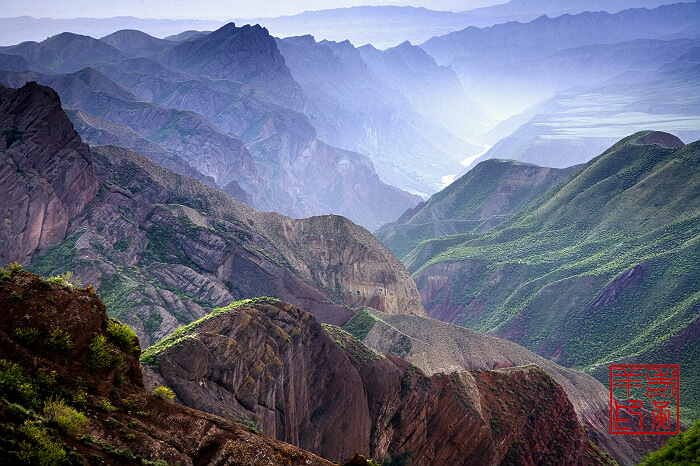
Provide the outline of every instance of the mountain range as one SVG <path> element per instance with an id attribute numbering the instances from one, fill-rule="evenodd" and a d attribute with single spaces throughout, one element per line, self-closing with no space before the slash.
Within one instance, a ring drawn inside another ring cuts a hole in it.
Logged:
<path id="1" fill-rule="evenodd" d="M 44 280 L 12 266 L 2 274 L 3 326 L 3 368 L 19 363 L 21 377 L 36 377 L 41 364 L 61 372 L 65 390 L 85 390 L 86 402 L 77 409 L 108 405 L 107 415 L 88 429 L 93 439 L 72 451 L 77 455 L 121 451 L 123 455 L 151 457 L 153 448 L 165 448 L 170 454 L 207 458 L 220 448 L 219 440 L 172 451 L 162 434 L 179 428 L 134 422 L 122 398 L 112 396 L 114 383 L 127 384 L 123 389 L 133 404 L 157 417 L 186 415 L 145 396 L 144 387 L 154 392 L 162 384 L 172 387 L 179 402 L 239 422 L 332 459 L 347 460 L 356 450 L 376 457 L 399 457 L 415 451 L 418 464 L 429 464 L 432 460 L 470 464 L 530 457 L 535 462 L 561 454 L 585 464 L 608 464 L 610 459 L 587 439 L 568 394 L 538 366 L 510 367 L 536 358 L 528 354 L 505 363 L 499 371 L 454 372 L 427 377 L 409 362 L 373 351 L 336 326 L 321 326 L 316 319 L 344 325 L 353 314 L 342 304 L 368 305 L 385 313 L 425 315 L 414 284 L 405 268 L 366 231 L 338 215 L 295 220 L 277 214 L 256 212 L 202 182 L 176 174 L 135 153 L 115 146 L 88 147 L 73 129 L 54 90 L 31 82 L 18 89 L 0 90 L 3 134 L 3 191 L 34 207 L 4 211 L 3 237 L 18 239 L 2 248 L 2 261 L 31 261 L 29 268 L 49 277 Z M 106 430 L 124 423 L 141 442 L 127 453 L 129 438 L 110 437 Z M 267 295 L 283 296 L 315 313 L 311 314 L 274 299 L 247 300 L 223 308 L 237 297 Z M 600 438 L 599 443 L 630 465 L 629 445 Z M 53 331 L 67 342 L 59 365 L 46 336 Z M 142 383 L 134 358 L 137 334 L 144 347 L 143 361 L 149 368 Z M 125 320 L 134 330 L 116 332 L 95 292 L 104 299 L 112 316 Z M 95 365 L 97 339 L 107 346 L 106 355 L 125 364 Z M 205 419 L 234 433 L 240 429 L 190 410 L 188 419 Z M 255 451 L 286 448 L 265 438 L 253 441 Z M 214 354 L 222 354 L 211 362 L 236 358 L 236 365 L 203 363 Z M 41 216 L 35 212 L 54 211 L 60 205 L 66 216 Z M 508 407 L 497 400 L 505 393 L 515 393 Z M 13 402 L 30 408 L 32 402 L 20 397 Z M 305 453 L 294 453 L 298 461 L 310 461 Z M 66 238 L 46 237 L 45 232 L 57 232 Z M 115 344 L 131 352 L 120 357 Z M 551 436 L 545 433 L 564 429 L 566 434 Z M 61 387 L 49 381 L 48 393 Z M 294 393 L 317 393 L 318 399 Z M 81 289 L 76 279 L 92 285 Z M 4 451 L 16 454 L 11 442 Z M 68 268 L 76 275 L 58 275 Z M 352 436 L 336 435 L 340 431 L 354 432 Z M 450 436 L 437 433 L 449 427 Z M 241 354 L 252 359 L 243 365 Z M 58 436 L 70 446 L 70 437 Z M 89 376 L 83 368 L 95 367 Z"/>
<path id="2" fill-rule="evenodd" d="M 472 27 L 430 39 L 420 45 L 441 65 L 452 66 L 477 105 L 505 115 L 514 115 L 539 102 L 578 85 L 592 86 L 629 71 L 648 71 L 650 67 L 657 69 L 674 61 L 680 54 L 677 47 L 666 56 L 666 52 L 656 53 L 653 47 L 637 44 L 638 51 L 628 51 L 635 48 L 635 41 L 641 39 L 671 40 L 676 39 L 698 39 L 698 2 L 659 6 L 653 9 L 638 8 L 625 10 L 612 14 L 605 11 L 561 15 L 554 17 L 542 16 L 525 23 L 510 22 L 482 28 Z M 615 56 L 615 46 L 619 51 Z"/>
<path id="3" fill-rule="evenodd" d="M 318 40 L 309 35 L 273 40 L 265 28 L 227 24 L 211 33 L 192 32 L 162 40 L 135 30 L 120 30 L 98 40 L 65 32 L 39 43 L 29 42 L 1 49 L 0 68 L 17 72 L 33 71 L 52 76 L 5 77 L 5 85 L 20 86 L 22 79 L 39 81 L 59 89 L 66 105 L 119 125 L 129 125 L 136 133 L 183 159 L 205 179 L 255 208 L 276 211 L 296 217 L 335 212 L 374 230 L 420 200 L 390 186 L 427 198 L 480 158 L 510 158 L 545 166 L 564 167 L 587 161 L 627 134 L 649 127 L 675 132 L 684 140 L 697 139 L 697 34 L 698 2 L 607 12 L 573 12 L 551 18 L 544 16 L 525 23 L 511 22 L 482 28 L 472 27 L 433 38 L 417 47 L 406 41 L 385 51 L 369 45 L 358 48 L 348 41 Z M 106 104 L 107 95 L 71 98 L 67 89 L 54 81 L 56 76 L 88 72 L 86 66 L 105 76 L 105 83 L 87 85 L 117 96 L 122 100 Z M 80 123 L 94 144 L 114 143 L 146 152 L 160 161 L 174 158 L 128 135 L 119 127 L 89 131 L 84 119 Z M 184 164 L 172 162 L 170 167 L 193 176 Z M 146 104 L 156 104 L 178 112 L 170 115 Z M 498 122 L 536 102 L 540 103 L 505 121 Z M 159 111 L 161 118 L 146 119 L 144 113 Z M 366 185 L 369 192 L 358 199 L 359 185 Z M 193 133 L 193 127 L 209 141 L 207 145 Z M 128 110 L 114 111 L 114 106 L 129 106 Z M 510 2 L 508 8 L 527 7 Z M 256 44 L 254 52 L 242 44 Z"/>
<path id="4" fill-rule="evenodd" d="M 479 108 L 485 109 L 502 121 L 477 140 L 487 149 L 480 156 L 464 159 L 465 168 L 456 173 L 461 175 L 481 161 L 490 158 L 508 158 L 542 166 L 563 168 L 588 161 L 625 136 L 650 128 L 671 132 L 687 142 L 700 138 L 700 115 L 698 111 L 698 38 L 698 2 L 660 6 L 654 9 L 631 9 L 612 14 L 605 12 L 590 12 L 552 17 L 543 16 L 527 23 L 507 23 L 485 28 L 469 28 L 429 40 L 421 46 L 442 65 L 449 65 L 456 71 L 470 100 Z"/>
<path id="5" fill-rule="evenodd" d="M 370 228 L 376 228 L 420 199 L 383 183 L 375 174 L 372 162 L 363 155 L 335 148 L 316 138 L 316 130 L 299 110 L 305 105 L 306 98 L 290 72 L 272 39 L 263 28 L 246 26 L 239 28 L 229 24 L 211 34 L 179 43 L 157 40 L 137 31 L 121 31 L 102 40 L 66 33 L 39 43 L 26 43 L 4 49 L 4 58 L 22 56 L 37 72 L 5 72 L 1 81 L 6 85 L 18 86 L 32 80 L 56 87 L 66 105 L 84 112 L 79 124 L 84 127 L 97 120 L 86 114 L 129 127 L 136 133 L 186 161 L 192 168 L 213 179 L 218 187 L 257 208 L 276 211 L 297 217 L 331 212 L 345 215 Z M 90 131 L 92 144 L 116 143 L 134 149 L 143 147 L 143 141 L 130 135 L 122 142 L 123 131 L 118 127 L 108 128 L 102 123 L 99 131 Z M 110 45 L 140 44 L 118 51 Z M 8 67 L 17 71 L 24 67 Z"/>
<path id="6" fill-rule="evenodd" d="M 441 35 L 470 26 L 488 26 L 509 21 L 529 21 L 543 14 L 556 16 L 567 13 L 574 14 L 586 11 L 608 11 L 612 13 L 629 8 L 640 7 L 653 8 L 657 6 L 675 2 L 671 0 L 601 0 L 581 2 L 544 0 L 539 2 L 511 0 L 507 3 L 463 12 L 464 5 L 457 2 L 447 11 L 436 11 L 422 8 L 387 6 L 370 6 L 309 11 L 297 15 L 272 18 L 232 18 L 228 19 L 241 23 L 262 24 L 278 37 L 312 34 L 321 39 L 340 41 L 348 39 L 358 46 L 370 43 L 381 48 L 393 47 L 406 40 L 421 43 L 434 36 Z M 149 19 L 126 16 L 107 18 L 89 18 L 84 15 L 80 18 L 64 19 L 25 16 L 0 18 L 0 45 L 9 45 L 27 41 L 39 41 L 66 31 L 94 37 L 102 37 L 120 30 L 129 29 L 142 31 L 159 38 L 172 38 L 185 31 L 211 31 L 219 28 L 229 21 L 186 19 Z"/>
<path id="7" fill-rule="evenodd" d="M 316 319 L 351 328 L 362 313 L 345 307 L 371 306 L 387 315 L 400 313 L 426 317 L 415 285 L 408 272 L 370 233 L 338 215 L 295 220 L 277 214 L 257 212 L 197 180 L 178 175 L 140 155 L 115 146 L 90 147 L 82 143 L 62 109 L 58 95 L 51 89 L 31 82 L 20 89 L 3 89 L 0 95 L 3 132 L 4 155 L 2 190 L 35 207 L 2 211 L 6 237 L 19 240 L 2 248 L 2 260 L 30 262 L 29 268 L 72 290 L 72 279 L 93 285 L 114 316 L 127 322 L 147 349 L 142 360 L 156 371 L 148 372 L 145 385 L 164 384 L 173 388 L 180 402 L 234 421 L 245 418 L 271 435 L 330 458 L 345 460 L 354 449 L 375 456 L 399 456 L 415 450 L 420 461 L 463 461 L 467 446 L 474 458 L 542 458 L 566 452 L 572 458 L 587 458 L 588 464 L 606 464 L 606 456 L 584 437 L 582 424 L 593 430 L 596 443 L 626 465 L 640 459 L 625 437 L 612 440 L 602 426 L 600 407 L 580 394 L 581 383 L 600 393 L 606 391 L 596 380 L 544 363 L 563 384 L 563 389 L 532 363 L 544 362 L 520 347 L 484 340 L 481 357 L 465 350 L 459 359 L 445 359 L 440 367 L 421 359 L 411 363 L 372 351 L 336 326 L 321 327 Z M 233 350 L 228 359 L 243 354 L 222 339 L 250 345 L 250 364 L 231 366 L 250 375 L 224 375 L 225 368 L 201 363 L 213 354 Z M 482 437 L 459 440 L 459 449 L 443 443 L 437 429 L 453 424 L 452 415 L 479 427 Z M 278 301 L 244 301 L 256 309 L 244 312 L 240 304 L 225 308 L 232 300 L 274 294 L 314 312 L 310 314 Z M 351 437 L 337 435 L 337 413 L 355 412 L 358 419 L 343 421 L 346 429 L 367 434 L 353 437 L 359 443 L 344 445 Z M 69 214 L 57 218 L 34 214 L 60 204 Z M 503 407 L 495 398 L 511 392 L 522 394 Z M 564 437 L 533 434 L 562 430 L 549 424 L 567 426 Z M 295 392 L 319 393 L 320 399 L 296 398 Z M 306 358 L 310 361 L 301 375 L 295 362 Z M 14 288 L 5 294 L 30 296 L 27 290 Z M 644 451 L 658 447 L 653 438 L 646 438 Z M 265 413 L 276 403 L 281 405 L 274 418 Z M 398 396 L 391 413 L 380 408 Z M 251 348 L 269 349 L 261 360 Z M 37 281 L 38 277 L 16 282 L 21 287 Z M 305 380 L 308 385 L 289 385 L 283 381 Z M 440 331 L 437 322 L 425 318 L 426 325 Z M 541 390 L 553 390 L 543 405 Z M 477 369 L 501 369 L 497 372 L 462 372 Z M 60 232 L 59 237 L 48 237 L 42 232 Z M 481 396 L 469 391 L 474 382 Z M 429 337 L 415 332 L 416 341 Z M 91 332 L 71 328 L 71 334 Z M 194 367 L 201 373 L 192 381 Z M 73 270 L 74 278 L 61 274 Z M 39 237 L 45 241 L 22 241 Z M 442 392 L 456 394 L 446 399 Z"/>
<path id="8" fill-rule="evenodd" d="M 469 107 L 469 102 L 456 76 L 450 69 L 440 67 L 419 48 L 411 47 L 405 51 L 406 62 L 415 66 L 407 72 L 415 76 L 411 81 L 400 79 L 399 64 L 390 64 L 388 69 L 383 68 L 374 61 L 365 60 L 362 50 L 356 48 L 348 41 L 338 43 L 327 41 L 316 42 L 311 35 L 278 40 L 278 46 L 295 79 L 300 83 L 309 100 L 307 113 L 313 125 L 318 129 L 320 137 L 339 147 L 364 153 L 371 157 L 381 178 L 391 184 L 408 191 L 426 195 L 440 189 L 445 172 L 461 169 L 461 161 L 465 156 L 478 153 L 479 147 L 466 142 L 446 129 L 451 123 L 450 115 L 442 114 L 437 110 L 446 99 L 462 105 L 456 109 Z M 462 122 L 470 116 L 466 115 L 458 121 Z M 411 86 L 419 81 L 424 84 Z M 446 81 L 450 86 L 441 86 Z"/>
<path id="9" fill-rule="evenodd" d="M 681 364 L 680 415 L 683 429 L 699 418 L 698 361 L 698 161 L 700 133 L 698 3 L 677 3 L 616 1 L 515 1 L 461 14 L 404 7 L 362 7 L 305 13 L 279 20 L 291 27 L 313 19 L 320 28 L 348 30 L 338 19 L 367 18 L 356 33 L 383 32 L 391 47 L 311 35 L 308 24 L 300 34 L 274 36 L 262 25 L 217 24 L 212 31 L 183 30 L 161 39 L 136 29 L 120 29 L 99 39 L 70 32 L 0 48 L 0 197 L 0 304 L 0 455 L 29 463 L 50 451 L 70 462 L 127 461 L 158 464 L 156 450 L 170 463 L 260 462 L 294 464 L 404 464 L 636 464 L 667 437 L 610 434 L 610 364 Z M 412 38 L 421 17 L 423 34 L 435 27 L 456 28 L 426 42 Z M 692 430 L 656 455 L 668 455 L 694 435 Z M 68 431 L 56 415 L 67 412 L 79 426 Z M 650 427 L 654 406 L 645 404 L 643 421 Z"/>
<path id="10" fill-rule="evenodd" d="M 403 266 L 370 233 L 341 216 L 315 217 L 298 221 L 273 213 L 259 213 L 201 182 L 170 172 L 143 156 L 111 145 L 88 150 L 63 111 L 57 93 L 33 82 L 17 90 L 3 89 L 2 110 L 4 132 L 3 189 L 14 202 L 3 204 L 3 237 L 12 239 L 1 244 L 0 257 L 3 262 L 32 262 L 31 269 L 48 276 L 73 271 L 78 279 L 95 284 L 113 313 L 136 330 L 144 346 L 163 337 L 179 326 L 206 314 L 213 307 L 225 305 L 236 299 L 274 295 L 317 313 L 322 321 L 343 324 L 351 314 L 342 304 L 369 305 L 387 312 L 424 313 L 415 285 Z M 362 261 L 362 266 L 352 266 L 350 259 Z"/>

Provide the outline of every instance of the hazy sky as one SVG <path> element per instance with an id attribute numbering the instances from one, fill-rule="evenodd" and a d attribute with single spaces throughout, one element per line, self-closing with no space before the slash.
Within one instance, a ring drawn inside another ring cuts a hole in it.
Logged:
<path id="1" fill-rule="evenodd" d="M 118 16 L 135 16 L 143 18 L 202 19 L 217 19 L 271 17 L 296 14 L 308 10 L 314 10 L 361 5 L 394 5 L 424 7 L 437 10 L 462 11 L 474 8 L 507 2 L 507 0 L 310 0 L 298 2 L 286 0 L 230 0 L 110 0 L 106 1 L 82 0 L 2 0 L 3 7 L 0 12 L 0 17 L 10 17 L 26 15 L 37 17 L 67 18 L 86 17 L 100 18 Z"/>

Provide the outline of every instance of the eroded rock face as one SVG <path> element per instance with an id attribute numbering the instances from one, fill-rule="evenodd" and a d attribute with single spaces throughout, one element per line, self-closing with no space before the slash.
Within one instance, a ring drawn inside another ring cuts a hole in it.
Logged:
<path id="1" fill-rule="evenodd" d="M 267 435 L 310 449 L 327 458 L 344 461 L 357 451 L 367 455 L 370 423 L 362 381 L 342 349 L 332 341 L 310 314 L 290 305 L 261 303 L 256 306 L 229 312 L 207 321 L 197 328 L 197 338 L 186 339 L 179 346 L 158 359 L 158 374 L 156 378 L 172 388 L 184 404 L 235 420 L 242 416 L 255 421 L 259 429 Z M 322 416 L 325 422 L 317 422 Z"/>
<path id="2" fill-rule="evenodd" d="M 492 371 L 463 371 L 425 376 L 420 369 L 399 358 L 380 355 L 337 327 L 321 327 L 312 315 L 282 302 L 268 300 L 244 303 L 197 323 L 190 329 L 162 342 L 144 354 L 146 385 L 165 384 L 173 388 L 182 403 L 232 419 L 244 417 L 253 421 L 262 432 L 297 445 L 332 460 L 344 460 L 348 452 L 357 451 L 375 458 L 410 455 L 412 464 L 488 465 L 512 462 L 529 465 L 555 460 L 560 464 L 607 464 L 606 456 L 586 440 L 572 405 L 559 385 L 536 365 Z"/>
<path id="3" fill-rule="evenodd" d="M 420 296 L 411 275 L 395 256 L 366 230 L 359 227 L 346 218 L 332 215 L 315 217 L 300 220 L 282 219 L 273 226 L 285 252 L 292 260 L 293 267 L 313 283 L 317 283 L 351 306 L 369 306 L 389 314 L 427 315 L 420 302 Z"/>
<path id="4" fill-rule="evenodd" d="M 416 287 L 409 273 L 369 232 L 342 217 L 332 216 L 295 220 L 273 213 L 258 212 L 239 203 L 223 193 L 192 179 L 175 174 L 137 154 L 117 147 L 95 147 L 93 151 L 99 176 L 104 186 L 89 208 L 75 219 L 60 250 L 68 255 L 58 260 L 54 257 L 41 258 L 31 266 L 43 274 L 63 273 L 62 264 L 69 263 L 82 282 L 95 284 L 114 312 L 135 329 L 145 347 L 176 328 L 235 300 L 263 296 L 274 296 L 312 312 L 322 321 L 342 326 L 351 316 L 350 305 L 371 305 L 390 313 L 424 314 Z"/>
<path id="5" fill-rule="evenodd" d="M 457 371 L 487 369 L 502 369 L 535 364 L 548 373 L 564 391 L 571 402 L 579 420 L 585 427 L 589 438 L 621 464 L 629 465 L 638 464 L 644 453 L 657 449 L 664 440 L 655 435 L 637 436 L 611 435 L 609 431 L 609 389 L 591 376 L 559 365 L 538 355 L 515 343 L 503 339 L 477 333 L 469 329 L 427 318 L 402 315 L 387 316 L 377 314 L 374 318 L 379 318 L 365 328 L 366 333 L 361 340 L 372 348 L 380 352 L 402 358 L 421 368 L 428 375 Z"/>
<path id="6" fill-rule="evenodd" d="M 65 237 L 70 219 L 76 216 L 97 193 L 98 184 L 89 147 L 83 143 L 63 111 L 57 94 L 51 89 L 32 82 L 19 89 L 10 89 L 0 86 L 0 147 L 2 154 L 0 161 L 0 192 L 2 196 L 0 207 L 0 263 L 5 264 L 12 262 L 28 263 L 34 256 Z"/>

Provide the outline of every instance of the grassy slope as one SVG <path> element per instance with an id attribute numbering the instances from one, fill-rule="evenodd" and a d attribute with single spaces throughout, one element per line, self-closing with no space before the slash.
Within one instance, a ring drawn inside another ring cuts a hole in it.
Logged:
<path id="1" fill-rule="evenodd" d="M 508 217 L 539 197 L 574 169 L 550 169 L 509 160 L 490 159 L 481 163 L 444 189 L 431 197 L 427 203 L 406 222 L 402 224 L 393 223 L 385 225 L 376 232 L 376 236 L 391 249 L 397 257 L 403 257 L 424 240 L 443 235 L 486 230 L 492 226 L 505 221 Z"/>
<path id="2" fill-rule="evenodd" d="M 676 150 L 658 145 L 637 144 L 645 134 L 639 133 L 622 141 L 581 168 L 567 180 L 527 207 L 511 220 L 484 234 L 469 234 L 438 238 L 424 242 L 406 257 L 405 261 L 420 285 L 430 274 L 429 266 L 449 262 L 471 262 L 469 273 L 455 273 L 450 301 L 462 305 L 484 297 L 488 300 L 484 312 L 465 316 L 459 323 L 475 329 L 505 335 L 531 349 L 568 365 L 591 370 L 603 380 L 605 371 L 599 366 L 607 362 L 634 356 L 637 363 L 681 363 L 685 390 L 681 389 L 684 419 L 689 420 L 700 417 L 700 393 L 695 374 L 700 374 L 699 346 L 689 341 L 669 352 L 669 339 L 683 330 L 697 317 L 700 300 L 700 275 L 694 265 L 700 263 L 700 143 L 693 143 Z M 591 307 L 592 301 L 614 278 L 639 264 L 643 266 L 640 280 L 629 289 L 618 290 L 615 299 L 603 306 Z"/>
<path id="3" fill-rule="evenodd" d="M 700 421 L 696 423 L 687 431 L 672 438 L 665 446 L 646 457 L 639 466 L 688 466 L 700 464 Z"/>

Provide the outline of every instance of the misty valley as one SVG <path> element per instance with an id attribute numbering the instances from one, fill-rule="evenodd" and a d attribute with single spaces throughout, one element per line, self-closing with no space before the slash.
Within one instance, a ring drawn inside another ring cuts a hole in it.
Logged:
<path id="1" fill-rule="evenodd" d="M 546 465 L 692 465 L 700 458 L 700 3 L 657 0 L 484 1 L 478 7 L 378 6 L 374 3 L 244 19 L 118 16 L 91 19 L 67 8 L 67 16 L 38 18 L 5 12 L 0 24 L 0 463 L 10 465 Z"/>

